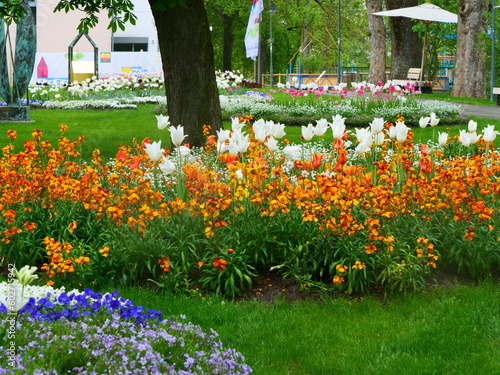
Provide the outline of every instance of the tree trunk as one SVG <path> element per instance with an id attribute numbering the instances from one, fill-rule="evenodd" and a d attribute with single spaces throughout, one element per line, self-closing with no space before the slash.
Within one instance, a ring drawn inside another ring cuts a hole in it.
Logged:
<path id="1" fill-rule="evenodd" d="M 368 17 L 370 41 L 370 67 L 368 79 L 369 83 L 386 82 L 386 31 L 383 17 L 373 15 L 371 14 L 382 10 L 383 0 L 366 0 L 366 5 Z"/>
<path id="2" fill-rule="evenodd" d="M 202 128 L 205 124 L 212 126 L 212 133 L 222 126 L 221 111 L 215 75 L 214 53 L 206 10 L 204 4 L 204 0 L 186 0 L 186 7 L 178 5 L 164 10 L 155 9 L 155 5 L 159 0 L 149 0 L 157 30 L 164 74 L 168 111 L 172 126 L 182 125 L 187 135 L 186 142 L 193 146 L 202 146 L 205 141 Z"/>
<path id="3" fill-rule="evenodd" d="M 409 18 L 401 17 L 389 17 L 389 21 L 391 32 L 391 68 L 390 79 L 407 79 L 408 69 L 412 67 L 416 68 L 421 66 L 421 59 L 423 42 L 416 32 L 413 31 L 412 28 L 416 21 Z M 387 10 L 416 6 L 418 5 L 418 0 L 386 0 Z"/>
<path id="4" fill-rule="evenodd" d="M 457 50 L 456 55 L 455 78 L 451 96 L 463 97 L 486 98 L 486 53 L 484 41 L 480 39 L 480 34 L 486 32 L 487 26 L 487 2 L 483 0 L 459 0 L 458 12 Z"/>
<path id="5" fill-rule="evenodd" d="M 236 17 L 228 15 L 224 13 L 224 9 L 220 9 L 212 7 L 213 11 L 219 16 L 222 21 L 223 25 L 223 51 L 222 55 L 223 59 L 222 64 L 222 71 L 232 71 L 232 55 L 235 38 L 232 27 Z"/>

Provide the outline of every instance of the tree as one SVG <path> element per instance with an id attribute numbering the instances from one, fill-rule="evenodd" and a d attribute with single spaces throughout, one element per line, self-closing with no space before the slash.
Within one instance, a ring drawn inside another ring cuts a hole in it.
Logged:
<path id="1" fill-rule="evenodd" d="M 390 79 L 406 79 L 409 68 L 421 66 L 422 46 L 423 43 L 418 34 L 412 29 L 416 21 L 403 17 L 389 17 L 389 21 L 391 32 L 391 70 Z M 398 9 L 398 8 L 416 6 L 418 5 L 418 0 L 386 0 L 387 10 Z"/>
<path id="2" fill-rule="evenodd" d="M 486 32 L 487 26 L 487 2 L 483 0 L 459 0 L 458 7 L 458 18 L 457 47 L 454 85 L 452 91 L 452 96 L 465 97 L 486 98 L 486 54 L 484 41 L 481 38 L 481 34 Z"/>
<path id="3" fill-rule="evenodd" d="M 370 41 L 370 62 L 368 82 L 377 83 L 378 81 L 385 82 L 386 78 L 386 31 L 383 17 L 373 15 L 371 14 L 382 10 L 383 0 L 366 0 L 366 5 L 368 17 Z"/>
<path id="4" fill-rule="evenodd" d="M 213 47 L 204 0 L 148 0 L 156 23 L 165 80 L 167 103 L 170 121 L 174 126 L 183 125 L 188 136 L 186 140 L 191 146 L 201 146 L 205 142 L 201 127 L 206 124 L 212 126 L 212 133 L 222 126 L 221 112 L 215 73 Z M 77 9 L 86 13 L 86 17 L 82 18 L 78 28 L 80 32 L 86 32 L 98 23 L 98 14 L 101 10 L 106 11 L 110 22 L 109 26 L 114 32 L 119 28 L 123 30 L 127 22 L 135 24 L 136 17 L 133 13 L 133 3 L 129 0 L 60 0 L 54 10 L 67 12 Z M 6 0 L 0 10 L 0 17 L 16 19 L 22 11 L 19 5 L 19 0 Z"/>

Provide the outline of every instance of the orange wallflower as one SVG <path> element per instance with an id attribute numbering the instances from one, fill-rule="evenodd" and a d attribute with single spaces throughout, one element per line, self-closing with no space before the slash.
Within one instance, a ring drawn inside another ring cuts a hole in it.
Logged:
<path id="1" fill-rule="evenodd" d="M 213 266 L 221 271 L 225 269 L 228 263 L 229 262 L 223 259 L 218 257 L 214 257 Z"/>
<path id="2" fill-rule="evenodd" d="M 159 263 L 161 270 L 162 268 L 163 273 L 168 272 L 171 270 L 169 257 L 165 257 L 163 258 L 158 260 L 158 265 Z"/>

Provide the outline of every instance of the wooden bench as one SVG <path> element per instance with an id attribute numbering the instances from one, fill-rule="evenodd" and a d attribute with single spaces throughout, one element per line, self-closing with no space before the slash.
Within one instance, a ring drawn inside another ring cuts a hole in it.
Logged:
<path id="1" fill-rule="evenodd" d="M 401 80 L 395 79 L 397 80 L 391 80 L 391 82 L 395 85 L 405 86 L 408 82 L 412 83 L 416 86 L 420 85 L 420 80 L 421 68 L 411 68 L 408 70 L 407 79 L 405 80 Z"/>
<path id="2" fill-rule="evenodd" d="M 495 96 L 496 94 L 497 101 L 497 105 L 500 106 L 500 87 L 493 87 L 493 90 L 492 91 Z"/>

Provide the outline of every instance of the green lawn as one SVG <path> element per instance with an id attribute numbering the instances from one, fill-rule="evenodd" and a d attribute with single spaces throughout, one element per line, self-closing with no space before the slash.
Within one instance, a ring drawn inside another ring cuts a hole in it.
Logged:
<path id="1" fill-rule="evenodd" d="M 148 136 L 153 141 L 162 140 L 163 145 L 169 145 L 169 130 L 158 130 L 153 112 L 155 104 L 142 104 L 136 109 L 104 110 L 60 110 L 56 109 L 44 110 L 31 110 L 31 116 L 32 122 L 26 123 L 0 123 L 0 147 L 3 147 L 10 142 L 6 135 L 8 128 L 18 131 L 18 138 L 15 144 L 17 150 L 21 149 L 25 140 L 32 138 L 31 133 L 33 129 L 42 129 L 45 139 L 49 139 L 54 145 L 60 135 L 59 124 L 66 124 L 70 128 L 66 133 L 67 137 L 75 141 L 80 134 L 86 136 L 81 151 L 84 159 L 89 159 L 94 149 L 99 149 L 103 158 L 114 158 L 120 144 L 132 145 L 134 139 L 140 142 Z M 449 132 L 451 136 L 458 135 L 460 129 L 465 129 L 466 125 L 448 127 L 438 126 L 434 128 L 428 127 L 424 129 L 414 128 L 415 140 L 425 142 L 429 139 L 437 140 L 438 132 Z M 293 142 L 301 142 L 300 134 L 302 128 L 290 126 L 286 129 L 288 139 Z M 478 124 L 478 133 L 487 125 L 495 125 L 496 129 L 500 129 L 500 121 L 472 117 Z M 500 136 L 495 142 L 496 147 L 500 147 Z M 224 126 L 230 126 L 229 122 Z"/>
<path id="2" fill-rule="evenodd" d="M 419 294 L 390 297 L 386 302 L 370 297 L 359 299 L 337 298 L 325 298 L 319 301 L 289 302 L 281 298 L 270 304 L 253 301 L 233 302 L 157 293 L 141 289 L 121 290 L 120 294 L 145 307 L 162 310 L 165 316 L 185 314 L 188 320 L 207 328 L 211 327 L 218 332 L 224 345 L 234 348 L 243 354 L 256 375 L 285 375 L 289 374 L 334 375 L 382 374 L 386 375 L 447 374 L 495 374 L 500 367 L 500 291 L 498 284 L 486 283 L 478 286 L 467 285 L 450 288 L 440 288 Z"/>

